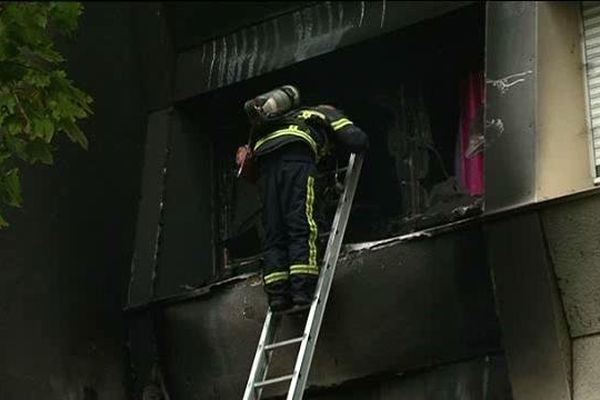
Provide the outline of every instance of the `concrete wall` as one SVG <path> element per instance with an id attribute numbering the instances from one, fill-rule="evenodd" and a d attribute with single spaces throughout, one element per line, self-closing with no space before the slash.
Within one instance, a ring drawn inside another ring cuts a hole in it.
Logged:
<path id="1" fill-rule="evenodd" d="M 508 362 L 508 368 L 515 398 L 549 398 L 583 400 L 596 400 L 600 399 L 600 309 L 600 253 L 598 246 L 600 239 L 600 197 L 596 194 L 588 197 L 568 200 L 559 204 L 547 204 L 537 213 L 518 218 L 505 217 L 494 225 L 505 225 L 508 229 L 494 240 L 510 242 L 503 252 L 489 252 L 495 273 L 495 292 L 500 311 L 503 337 L 503 344 Z M 525 225 L 519 226 L 519 220 L 530 218 L 533 225 L 539 225 L 539 229 L 531 230 Z M 555 385 L 566 378 L 572 393 L 566 393 Z M 548 263 L 551 273 L 544 276 L 533 272 L 541 266 L 545 271 Z M 502 269 L 513 270 L 514 276 L 508 279 L 504 273 L 497 274 Z M 549 390 L 554 385 L 556 389 L 543 396 L 539 396 L 540 390 Z M 512 309 L 503 312 L 505 302 L 514 303 Z M 554 285 L 558 288 L 559 297 L 553 298 Z M 548 373 L 556 373 L 556 379 L 547 379 Z M 561 356 L 568 364 L 561 368 Z M 549 321 L 544 323 L 541 319 L 545 314 Z M 567 341 L 562 334 L 566 329 L 568 333 Z M 545 384 L 534 383 L 540 379 Z M 544 301 L 544 296 L 553 297 Z M 524 290 L 518 290 L 521 285 Z"/>
<path id="2" fill-rule="evenodd" d="M 583 337 L 574 339 L 573 344 L 574 354 L 574 386 L 573 388 L 574 400 L 596 400 L 600 399 L 600 363 L 597 361 L 600 360 L 600 335 L 595 335 L 588 337 Z"/>
<path id="3" fill-rule="evenodd" d="M 515 206 L 561 196 L 592 187 L 590 172 L 580 28 L 579 3 L 555 2 L 496 2 L 488 5 L 488 53 L 496 56 L 488 66 L 488 85 L 495 86 L 488 91 L 488 136 L 492 141 L 486 155 L 486 185 L 507 190 L 501 203 L 496 192 L 486 191 L 486 203 L 496 209 Z M 496 226 L 504 226 L 504 234 L 498 232 L 488 250 L 504 240 L 504 251 L 496 251 L 489 259 L 494 272 L 500 272 L 495 288 L 496 300 L 499 305 L 505 350 L 515 398 L 573 398 L 577 400 L 600 400 L 598 358 L 600 297 L 598 269 L 599 255 L 598 248 L 598 196 L 560 204 L 544 204 L 537 216 L 529 215 L 530 221 L 505 218 Z M 517 97 L 507 108 L 496 90 L 504 85 L 495 78 L 496 63 L 512 63 L 511 59 L 535 60 L 534 68 L 513 68 L 522 82 L 513 81 L 515 90 L 506 88 L 506 96 L 534 80 L 535 97 Z M 518 29 L 531 31 L 533 26 L 536 40 L 535 48 L 509 47 L 520 51 L 506 59 L 494 51 Z M 525 108 L 535 104 L 535 118 L 526 121 L 519 117 Z M 498 145 L 506 142 L 507 135 L 515 146 L 498 158 Z M 535 144 L 531 146 L 527 129 L 515 129 L 524 120 L 535 133 Z M 525 160 L 535 160 L 535 178 L 531 179 L 525 168 L 531 167 Z M 537 320 L 545 313 L 549 323 L 532 325 L 531 320 Z M 543 369 L 545 374 L 556 373 L 554 380 L 537 373 Z M 506 34 L 501 28 L 512 20 L 512 25 Z M 512 311 L 502 311 L 503 305 L 511 303 Z M 561 291 L 558 297 L 553 295 L 553 285 Z M 525 290 L 517 290 L 522 284 Z"/>
<path id="4" fill-rule="evenodd" d="M 574 2 L 488 2 L 486 46 L 487 53 L 486 66 L 487 89 L 486 94 L 486 199 L 486 212 L 492 212 L 566 195 L 593 186 L 590 168 L 584 73 L 581 49 L 581 27 L 579 3 Z"/>
<path id="5" fill-rule="evenodd" d="M 505 216 L 485 223 L 486 249 L 488 264 L 493 272 L 494 292 L 501 326 L 504 349 L 514 398 L 520 400 L 571 400 L 571 344 L 563 308 L 555 282 L 553 270 L 548 255 L 548 251 L 539 217 L 536 212 L 525 212 L 515 216 Z"/>
<path id="6" fill-rule="evenodd" d="M 358 383 L 349 384 L 345 387 L 327 390 L 322 393 L 307 393 L 306 398 L 318 400 L 341 400 L 345 399 L 380 400 L 404 399 L 417 400 L 508 400 L 512 399 L 510 384 L 507 379 L 505 359 L 501 356 L 492 356 L 438 367 L 423 371 L 391 376 L 382 379 Z"/>
<path id="7" fill-rule="evenodd" d="M 7 400 L 45 399 L 50 400 L 119 400 L 128 398 L 128 362 L 125 347 L 125 320 L 121 310 L 128 282 L 144 142 L 145 108 L 140 72 L 139 49 L 133 45 L 131 5 L 124 3 L 88 3 L 82 17 L 78 35 L 64 46 L 70 77 L 94 98 L 94 115 L 82 125 L 90 140 L 89 151 L 84 151 L 69 142 L 62 143 L 53 167 L 42 166 L 23 170 L 25 208 L 10 213 L 11 228 L 0 232 L 0 398 Z"/>
<path id="8" fill-rule="evenodd" d="M 594 196 L 579 201 L 565 204 L 543 211 L 542 218 L 552 259 L 563 298 L 572 337 L 579 337 L 600 332 L 600 271 L 598 267 L 600 263 L 600 251 L 598 244 L 600 237 L 600 198 Z"/>
<path id="9" fill-rule="evenodd" d="M 598 266 L 600 262 L 600 252 L 598 246 L 600 239 L 600 196 L 591 197 L 544 210 L 541 214 L 550 253 L 555 270 L 573 341 L 573 360 L 574 400 L 600 400 L 600 363 L 598 363 L 600 350 L 600 272 Z"/>
<path id="10" fill-rule="evenodd" d="M 579 2 L 538 2 L 538 21 L 537 66 L 538 70 L 537 93 L 537 124 L 536 201 L 563 195 L 593 186 L 593 179 L 591 175 L 589 155 L 590 155 L 587 123 L 586 98 L 584 91 L 584 70 L 581 42 L 581 27 Z"/>
<path id="11" fill-rule="evenodd" d="M 474 227 L 465 231 L 439 236 L 428 240 L 405 243 L 352 255 L 339 265 L 313 362 L 309 384 L 313 388 L 340 385 L 347 381 L 378 375 L 431 367 L 464 359 L 481 357 L 500 350 L 499 327 L 495 316 L 490 276 L 486 267 L 480 230 Z M 266 310 L 266 306 L 260 278 L 256 277 L 224 287 L 205 298 L 166 308 L 161 318 L 160 353 L 165 364 L 170 395 L 179 400 L 200 398 L 204 399 L 241 398 Z M 285 355 L 272 366 L 273 377 L 284 374 L 292 360 L 292 353 Z M 290 337 L 302 327 L 303 319 L 289 319 L 281 331 L 282 337 Z"/>
<path id="12" fill-rule="evenodd" d="M 486 76 L 485 121 L 485 204 L 484 211 L 488 213 L 529 203 L 535 200 L 536 124 L 536 23 L 537 3 L 524 1 L 516 2 L 495 1 L 486 3 L 486 49 L 485 72 Z"/>

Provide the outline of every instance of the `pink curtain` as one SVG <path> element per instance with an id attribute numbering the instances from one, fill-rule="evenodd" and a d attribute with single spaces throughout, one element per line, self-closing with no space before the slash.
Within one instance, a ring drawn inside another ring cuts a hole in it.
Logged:
<path id="1" fill-rule="evenodd" d="M 459 91 L 460 106 L 459 133 L 457 141 L 456 175 L 462 190 L 473 196 L 484 195 L 484 181 L 483 124 L 484 83 L 482 71 L 469 74 L 468 78 L 460 82 Z"/>

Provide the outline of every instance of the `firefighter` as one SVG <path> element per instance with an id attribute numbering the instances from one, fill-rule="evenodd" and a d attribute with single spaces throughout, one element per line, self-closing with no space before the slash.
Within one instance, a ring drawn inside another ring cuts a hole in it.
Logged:
<path id="1" fill-rule="evenodd" d="M 242 176 L 255 159 L 257 166 L 258 184 L 263 210 L 263 225 L 265 233 L 264 248 L 263 281 L 270 308 L 273 312 L 283 311 L 292 307 L 309 305 L 312 301 L 319 274 L 317 247 L 318 229 L 314 214 L 317 197 L 315 182 L 318 161 L 330 152 L 333 145 L 339 145 L 351 152 L 357 153 L 367 150 L 369 142 L 366 134 L 344 115 L 340 110 L 328 105 L 301 107 L 299 89 L 287 84 L 245 102 L 244 107 L 251 125 L 251 138 L 248 145 L 238 149 L 237 162 Z"/>

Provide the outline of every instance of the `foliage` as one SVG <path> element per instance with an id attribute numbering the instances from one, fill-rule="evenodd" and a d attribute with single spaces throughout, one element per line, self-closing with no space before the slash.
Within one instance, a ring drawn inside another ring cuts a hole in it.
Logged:
<path id="1" fill-rule="evenodd" d="M 56 150 L 55 141 L 60 135 L 64 135 L 87 150 L 88 143 L 86 137 L 77 125 L 78 121 L 91 114 L 91 97 L 74 86 L 64 70 L 64 58 L 55 47 L 55 39 L 61 36 L 71 36 L 76 30 L 83 6 L 76 2 L 0 2 L 0 228 L 8 225 L 2 214 L 9 207 L 21 207 L 22 201 L 19 165 L 24 162 L 32 164 L 38 163 L 51 164 Z"/>

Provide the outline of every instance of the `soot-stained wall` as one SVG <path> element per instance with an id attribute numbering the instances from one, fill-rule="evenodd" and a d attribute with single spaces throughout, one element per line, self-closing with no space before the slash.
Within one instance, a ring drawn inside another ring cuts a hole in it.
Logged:
<path id="1" fill-rule="evenodd" d="M 394 373 L 480 357 L 501 351 L 499 326 L 495 315 L 489 271 L 486 267 L 481 230 L 475 226 L 460 232 L 454 232 L 425 240 L 398 244 L 374 250 L 350 254 L 338 267 L 308 382 L 313 388 L 338 385 L 346 381 L 379 374 Z M 200 398 L 204 399 L 241 398 L 266 310 L 266 305 L 260 277 L 256 276 L 221 288 L 207 297 L 168 307 L 161 312 L 162 333 L 159 340 L 171 396 L 181 400 Z M 271 368 L 272 376 L 285 375 L 291 366 L 291 352 L 284 351 Z M 296 336 L 303 325 L 303 318 L 285 320 L 279 340 Z"/>
<path id="2" fill-rule="evenodd" d="M 240 26 L 249 25 L 292 10 L 307 6 L 315 2 L 281 1 L 229 1 L 225 2 L 220 1 L 185 2 L 176 1 L 165 3 L 165 9 L 177 51 L 183 51 L 195 46 L 201 45 L 203 41 L 237 30 Z"/>
<path id="3" fill-rule="evenodd" d="M 70 74 L 75 83 L 94 98 L 94 115 L 81 125 L 90 140 L 89 150 L 85 151 L 70 143 L 62 142 L 53 167 L 40 166 L 23 170 L 24 208 L 9 213 L 11 227 L 0 232 L 0 395 L 3 400 L 45 399 L 50 400 L 122 400 L 127 398 L 128 364 L 125 342 L 125 321 L 122 311 L 128 281 L 143 152 L 146 102 L 142 94 L 138 53 L 133 43 L 131 5 L 124 3 L 87 3 L 77 35 L 63 46 Z"/>
<path id="4" fill-rule="evenodd" d="M 485 357 L 463 362 L 455 363 L 412 373 L 393 375 L 382 378 L 352 383 L 340 388 L 335 388 L 316 393 L 309 391 L 306 395 L 306 399 L 323 400 L 340 400 L 344 399 L 381 400 L 409 399 L 414 400 L 509 400 L 513 399 L 506 371 L 506 363 L 503 356 L 498 356 Z"/>

